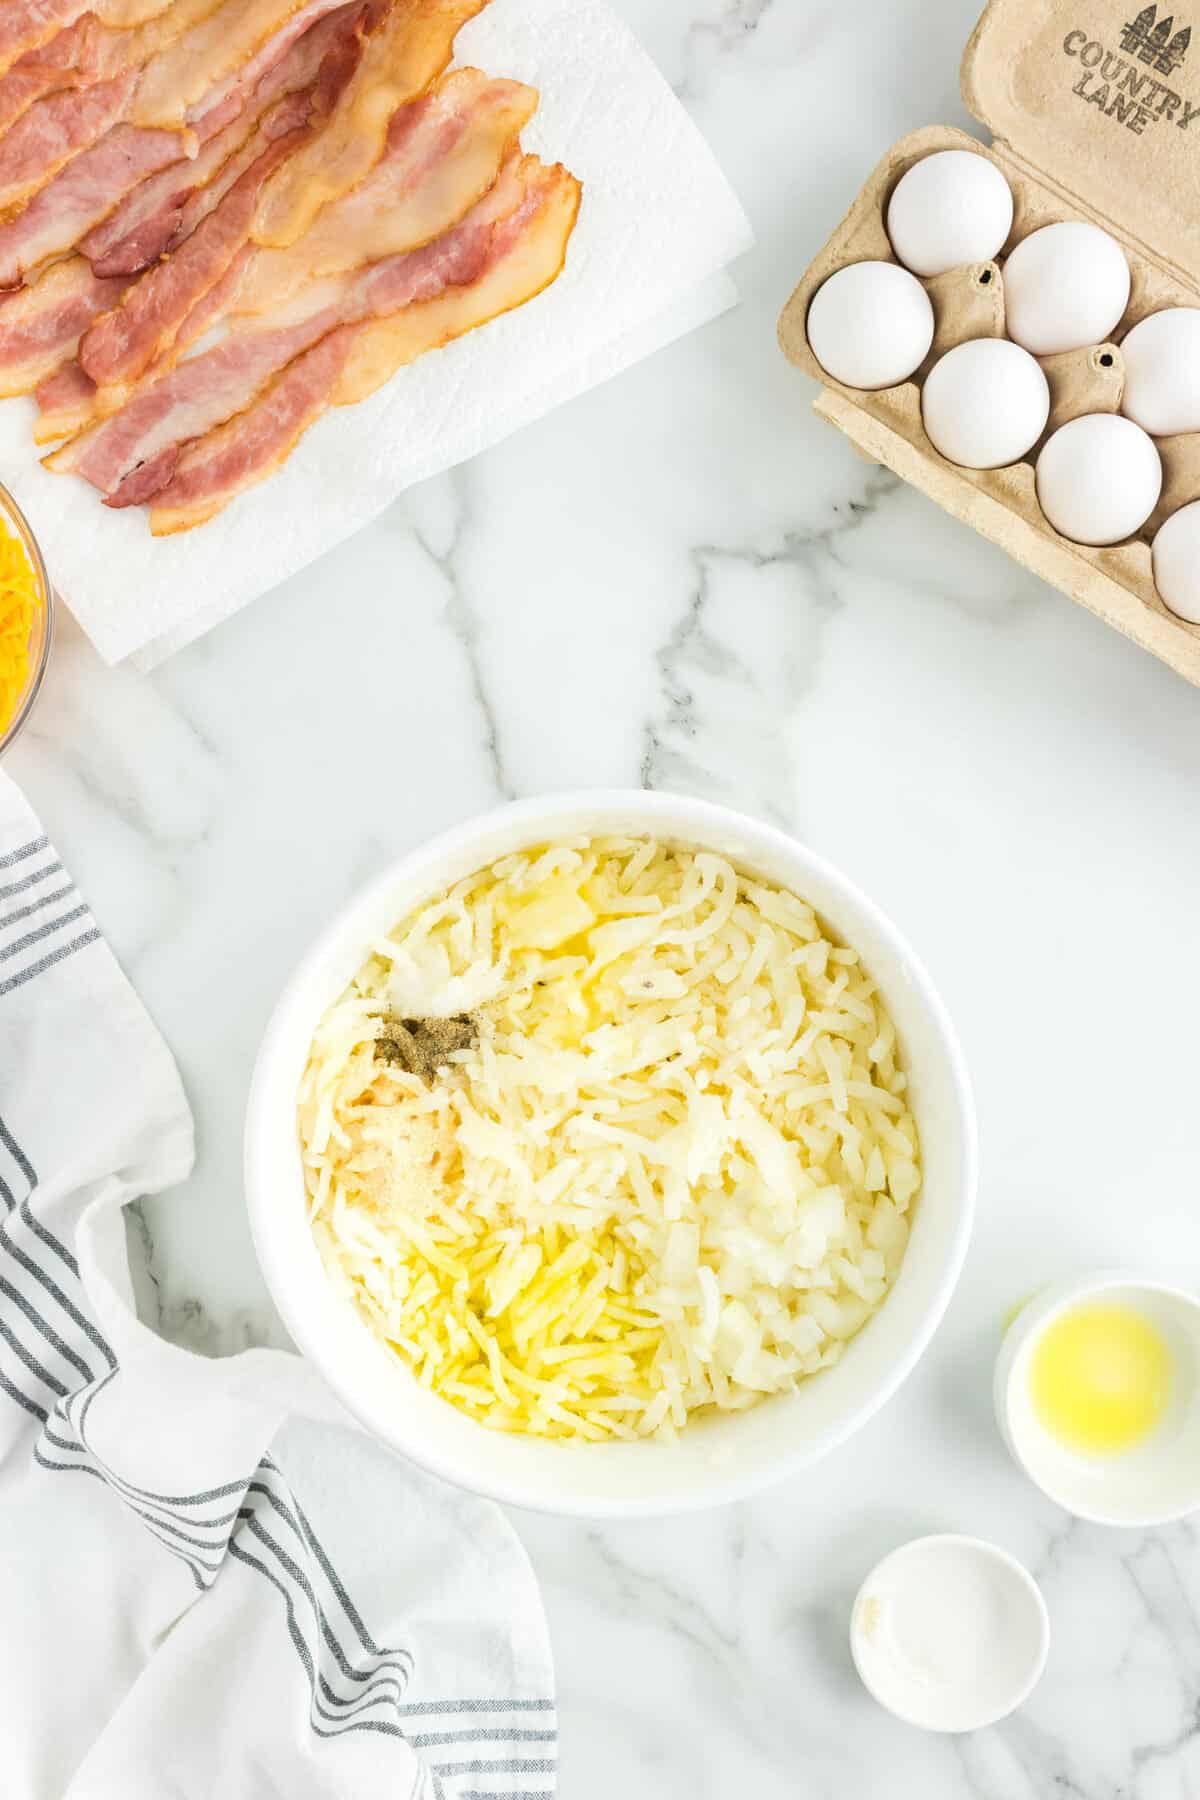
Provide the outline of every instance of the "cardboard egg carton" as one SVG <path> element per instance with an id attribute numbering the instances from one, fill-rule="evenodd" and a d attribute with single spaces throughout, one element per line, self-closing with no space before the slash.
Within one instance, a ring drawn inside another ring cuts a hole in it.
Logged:
<path id="1" fill-rule="evenodd" d="M 904 137 L 884 157 L 789 299 L 778 324 L 784 354 L 822 384 L 814 409 L 844 432 L 867 457 L 889 468 L 1188 679 L 1200 686 L 1200 628 L 1174 616 L 1156 594 L 1149 543 L 1162 519 L 1200 494 L 1200 432 L 1156 440 L 1164 468 L 1163 492 L 1155 513 L 1137 536 L 1113 547 L 1091 548 L 1063 539 L 1046 520 L 1035 497 L 1034 462 L 1046 435 L 1073 416 L 1119 410 L 1124 385 L 1120 340 L 1143 316 L 1169 306 L 1200 306 L 1200 208 L 1193 199 L 1200 167 L 1200 28 L 1193 45 L 1186 21 L 1169 7 L 1114 0 L 990 0 L 963 56 L 962 91 L 969 107 L 994 133 L 990 148 L 951 127 L 929 127 Z M 939 355 L 960 341 L 1004 334 L 1003 267 L 1006 254 L 1030 232 L 1063 218 L 1088 220 L 1111 232 L 1125 249 L 1132 276 L 1130 303 L 1110 343 L 1040 359 L 1051 389 L 1051 412 L 1046 434 L 1023 461 L 998 470 L 970 471 L 945 461 L 926 438 L 921 421 L 921 384 Z M 895 261 L 884 224 L 890 193 L 907 169 L 934 150 L 968 149 L 991 159 L 1007 178 L 1014 197 L 1014 227 L 997 260 L 925 280 L 937 323 L 931 354 L 911 380 L 880 392 L 851 389 L 825 374 L 808 345 L 805 326 L 810 299 L 828 276 L 846 264 L 871 259 Z"/>

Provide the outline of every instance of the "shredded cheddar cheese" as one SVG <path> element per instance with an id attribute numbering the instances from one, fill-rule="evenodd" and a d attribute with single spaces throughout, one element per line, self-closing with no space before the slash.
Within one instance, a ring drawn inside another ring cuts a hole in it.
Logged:
<path id="1" fill-rule="evenodd" d="M 0 737 L 14 718 L 29 679 L 30 647 L 35 619 L 43 602 L 38 575 L 31 564 L 23 543 L 0 509 Z"/>
<path id="2" fill-rule="evenodd" d="M 831 1364 L 883 1299 L 899 1266 L 920 1181 L 918 1141 L 891 1019 L 854 949 L 838 943 L 802 899 L 744 876 L 720 857 L 629 837 L 577 841 L 510 856 L 459 883 L 383 937 L 317 1028 L 299 1095 L 299 1128 L 313 1229 L 329 1275 L 425 1385 L 491 1428 L 587 1441 L 675 1434 L 699 1411 L 743 1409 Z M 457 1022 L 439 1067 L 404 1065 L 403 1046 L 426 1041 L 433 1018 Z"/>

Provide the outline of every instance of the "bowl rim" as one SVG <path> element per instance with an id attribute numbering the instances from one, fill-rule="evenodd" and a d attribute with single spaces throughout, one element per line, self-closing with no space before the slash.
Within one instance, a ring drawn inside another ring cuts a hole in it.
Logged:
<path id="1" fill-rule="evenodd" d="M 474 815 L 402 853 L 359 888 L 338 909 L 292 967 L 264 1028 L 247 1095 L 244 1137 L 244 1179 L 248 1219 L 254 1249 L 265 1284 L 290 1336 L 358 1425 L 393 1451 L 456 1487 L 535 1512 L 586 1518 L 659 1517 L 698 1511 L 748 1498 L 823 1458 L 861 1429 L 895 1394 L 925 1352 L 945 1314 L 963 1269 L 975 1218 L 978 1177 L 978 1129 L 973 1093 L 964 1053 L 942 999 L 922 961 L 887 915 L 840 869 L 783 828 L 728 806 L 664 790 L 598 788 L 554 791 L 507 802 Z M 256 1165 L 261 1149 L 256 1132 L 271 1065 L 286 1046 L 285 1023 L 293 995 L 328 964 L 343 944 L 350 921 L 418 870 L 432 870 L 501 824 L 532 827 L 565 811 L 623 811 L 631 813 L 630 832 L 651 831 L 657 821 L 666 835 L 685 840 L 688 834 L 677 822 L 681 810 L 694 821 L 699 848 L 705 830 L 746 833 L 786 855 L 799 856 L 831 886 L 841 891 L 899 955 L 942 1044 L 961 1140 L 961 1190 L 956 1217 L 939 1258 L 940 1270 L 920 1322 L 882 1380 L 835 1424 L 757 1471 L 714 1470 L 693 1496 L 548 1496 L 529 1483 L 507 1479 L 440 1453 L 397 1420 L 398 1429 L 384 1433 L 324 1350 L 320 1335 L 293 1301 L 282 1255 L 276 1247 L 271 1181 L 259 1178 Z"/>
<path id="2" fill-rule="evenodd" d="M 1118 1290 L 1152 1292 L 1168 1297 L 1196 1315 L 1200 1327 L 1200 1294 L 1154 1275 L 1114 1266 L 1055 1281 L 1028 1297 L 1008 1325 L 995 1361 L 993 1377 L 993 1405 L 999 1432 L 1013 1461 L 1035 1489 L 1071 1517 L 1115 1530 L 1141 1530 L 1169 1524 L 1192 1515 L 1200 1504 L 1200 1488 L 1191 1503 L 1148 1508 L 1132 1516 L 1118 1516 L 1102 1508 L 1076 1505 L 1033 1472 L 1012 1426 L 1013 1394 L 1019 1366 L 1028 1348 L 1061 1313 L 1096 1296 Z"/>
<path id="3" fill-rule="evenodd" d="M 55 596 L 42 550 L 32 525 L 9 489 L 0 481 L 0 513 L 6 514 L 16 528 L 29 555 L 41 588 L 44 617 L 41 646 L 37 660 L 27 679 L 25 690 L 13 716 L 0 732 L 0 757 L 12 747 L 31 714 L 41 689 L 49 663 L 55 628 Z"/>

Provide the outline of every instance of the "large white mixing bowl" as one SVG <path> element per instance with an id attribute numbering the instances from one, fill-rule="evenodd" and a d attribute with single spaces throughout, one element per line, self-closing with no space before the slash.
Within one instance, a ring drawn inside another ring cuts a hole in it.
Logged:
<path id="1" fill-rule="evenodd" d="M 305 957 L 284 990 L 264 1037 L 249 1098 L 245 1143 L 248 1204 L 258 1256 L 273 1298 L 292 1336 L 358 1420 L 384 1443 L 450 1481 L 506 1502 L 565 1514 L 632 1516 L 696 1508 L 737 1499 L 816 1460 L 847 1438 L 891 1396 L 925 1350 L 948 1303 L 965 1255 L 975 1202 L 976 1140 L 972 1097 L 962 1054 L 940 1000 L 921 963 L 881 911 L 832 866 L 778 829 L 720 807 L 669 794 L 619 791 L 571 794 L 514 803 L 458 827 L 392 865 L 338 915 Z M 362 962 L 367 946 L 418 905 L 479 867 L 522 847 L 586 833 L 628 833 L 718 852 L 751 874 L 793 890 L 813 905 L 838 935 L 859 950 L 895 1020 L 911 1077 L 911 1099 L 922 1143 L 924 1181 L 902 1270 L 886 1301 L 834 1367 L 745 1412 L 698 1419 L 673 1443 L 566 1444 L 490 1431 L 421 1387 L 407 1368 L 374 1337 L 352 1304 L 333 1291 L 308 1226 L 296 1121 L 297 1090 L 316 1023 Z"/>

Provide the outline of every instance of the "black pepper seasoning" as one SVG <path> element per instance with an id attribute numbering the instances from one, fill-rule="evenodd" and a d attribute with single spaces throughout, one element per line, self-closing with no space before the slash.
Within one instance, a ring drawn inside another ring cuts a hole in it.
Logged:
<path id="1" fill-rule="evenodd" d="M 390 1014 L 384 1021 L 375 1044 L 375 1059 L 401 1068 L 430 1085 L 453 1052 L 471 1047 L 478 1037 L 478 1024 L 473 1014 L 463 1014 L 444 1018 L 403 1018 Z"/>

